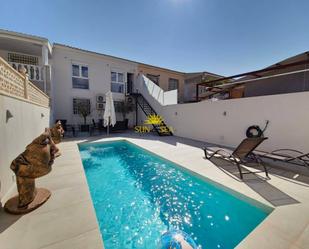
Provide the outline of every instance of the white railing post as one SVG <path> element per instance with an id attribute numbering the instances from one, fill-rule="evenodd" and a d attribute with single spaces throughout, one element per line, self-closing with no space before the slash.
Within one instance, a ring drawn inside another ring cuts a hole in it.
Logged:
<path id="1" fill-rule="evenodd" d="M 46 80 L 47 80 L 46 74 L 47 74 L 46 66 L 45 65 L 40 69 L 43 71 L 40 72 L 41 78 L 43 74 L 44 76 L 44 78 L 42 78 L 44 87 L 44 91 L 46 94 L 47 90 L 47 84 Z"/>
<path id="2" fill-rule="evenodd" d="M 28 79 L 36 81 L 44 81 L 44 67 L 36 65 L 25 64 L 14 62 L 9 62 L 9 63 L 15 70 L 19 71 L 19 68 L 23 68 L 22 67 L 26 68 L 28 75 Z"/>

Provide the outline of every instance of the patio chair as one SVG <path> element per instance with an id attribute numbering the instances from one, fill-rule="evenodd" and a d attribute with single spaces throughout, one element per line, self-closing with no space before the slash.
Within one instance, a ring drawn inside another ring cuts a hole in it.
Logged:
<path id="1" fill-rule="evenodd" d="M 261 157 L 273 160 L 273 161 L 277 161 L 286 163 L 290 163 L 295 165 L 307 167 L 309 170 L 309 153 L 305 153 L 297 150 L 291 149 L 278 149 L 271 152 L 265 152 L 259 151 L 255 153 Z"/>
<path id="2" fill-rule="evenodd" d="M 255 154 L 253 152 L 263 141 L 267 139 L 266 137 L 259 137 L 257 138 L 247 138 L 242 141 L 234 151 L 230 151 L 225 149 L 220 148 L 215 150 L 208 147 L 203 148 L 205 155 L 206 159 L 210 160 L 213 157 L 219 157 L 227 160 L 233 163 L 237 166 L 241 179 L 243 179 L 243 174 L 256 173 L 263 172 L 262 170 L 254 172 L 249 171 L 243 173 L 241 165 L 250 166 L 251 163 L 257 164 L 263 168 L 267 178 L 269 178 L 267 169 L 265 165 L 259 157 Z"/>

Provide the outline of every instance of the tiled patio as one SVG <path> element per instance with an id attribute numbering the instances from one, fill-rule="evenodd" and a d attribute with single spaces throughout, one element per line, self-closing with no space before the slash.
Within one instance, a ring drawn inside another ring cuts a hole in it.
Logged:
<path id="1" fill-rule="evenodd" d="M 303 176 L 298 176 L 293 173 L 275 169 L 270 170 L 270 180 L 266 181 L 263 174 L 256 175 L 246 175 L 244 182 L 240 181 L 237 174 L 231 174 L 224 169 L 233 169 L 224 162 L 218 161 L 220 168 L 203 158 L 203 152 L 200 148 L 205 144 L 200 142 L 177 137 L 161 137 L 149 135 L 138 135 L 130 133 L 114 135 L 107 137 L 90 137 L 92 138 L 66 140 L 59 145 L 63 155 L 55 161 L 52 173 L 37 180 L 37 186 L 48 188 L 52 193 L 51 199 L 41 207 L 33 212 L 23 216 L 15 216 L 0 212 L 0 249 L 14 249 L 18 248 L 29 249 L 59 249 L 70 248 L 74 249 L 83 248 L 95 249 L 103 247 L 99 230 L 91 200 L 77 145 L 80 142 L 93 142 L 117 139 L 125 139 L 168 159 L 186 168 L 267 205 L 275 207 L 274 211 L 245 239 L 239 244 L 238 248 L 278 248 L 283 249 L 288 248 L 309 249 L 309 177 Z"/>

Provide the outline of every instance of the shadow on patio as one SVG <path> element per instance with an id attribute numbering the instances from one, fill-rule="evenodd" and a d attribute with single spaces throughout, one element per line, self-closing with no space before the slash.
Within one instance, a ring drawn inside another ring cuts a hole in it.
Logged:
<path id="1" fill-rule="evenodd" d="M 6 213 L 2 207 L 0 202 L 0 236 L 2 232 L 3 232 L 13 224 L 19 220 L 22 216 L 23 215 L 14 215 Z"/>
<path id="2" fill-rule="evenodd" d="M 268 184 L 268 179 L 264 177 L 257 174 L 245 174 L 243 181 L 239 178 L 239 172 L 236 165 L 232 164 L 232 163 L 222 159 L 218 158 L 214 158 L 210 161 L 217 166 L 221 171 L 230 176 L 234 179 L 242 182 L 248 186 L 257 193 L 274 206 L 281 206 L 299 203 L 300 202 L 290 196 L 269 183 Z M 268 170 L 271 175 L 275 175 L 284 179 L 288 181 L 292 181 L 294 184 L 298 184 L 309 187 L 307 184 L 293 180 L 294 173 L 276 169 L 268 166 Z M 303 177 L 302 180 L 307 183 L 309 183 L 309 177 Z M 250 171 L 255 172 L 255 168 L 250 168 Z M 249 171 L 243 168 L 245 173 Z"/>

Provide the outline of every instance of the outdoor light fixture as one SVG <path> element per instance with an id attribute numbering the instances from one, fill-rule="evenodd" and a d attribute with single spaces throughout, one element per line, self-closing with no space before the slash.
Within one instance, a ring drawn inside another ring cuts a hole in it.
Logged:
<path id="1" fill-rule="evenodd" d="M 9 119 L 13 117 L 12 113 L 8 110 L 6 110 L 6 123 L 7 123 Z"/>
<path id="2" fill-rule="evenodd" d="M 225 110 L 223 113 L 223 116 L 226 116 L 227 114 L 227 112 Z"/>
<path id="3" fill-rule="evenodd" d="M 41 118 L 43 118 L 45 116 L 42 112 L 41 114 Z"/>

